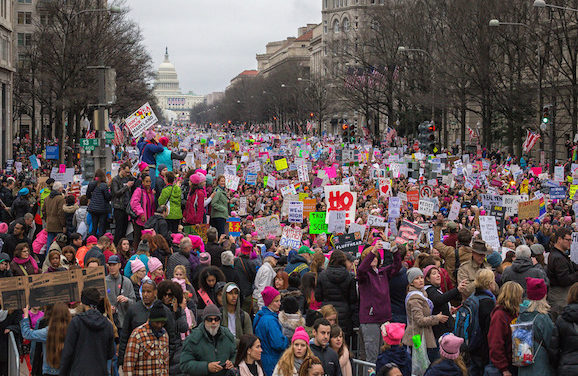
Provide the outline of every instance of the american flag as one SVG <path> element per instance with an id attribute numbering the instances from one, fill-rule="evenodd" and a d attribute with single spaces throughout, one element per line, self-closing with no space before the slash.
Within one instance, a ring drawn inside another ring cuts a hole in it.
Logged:
<path id="1" fill-rule="evenodd" d="M 540 137 L 540 135 L 529 130 L 527 130 L 527 136 L 522 146 L 524 152 L 529 152 L 533 147 L 536 143 Z"/>
<path id="2" fill-rule="evenodd" d="M 467 130 L 470 138 L 472 140 L 478 137 L 477 132 L 471 128 L 472 127 L 467 126 Z"/>
<path id="3" fill-rule="evenodd" d="M 397 81 L 399 78 L 399 72 L 400 74 L 399 66 L 396 65 L 392 75 L 393 80 Z"/>
<path id="4" fill-rule="evenodd" d="M 114 138 L 113 143 L 116 145 L 121 145 L 123 140 L 123 135 L 122 128 L 118 125 L 115 124 L 113 125 L 114 129 Z"/>
<path id="5" fill-rule="evenodd" d="M 91 130 L 87 131 L 86 136 L 85 138 L 90 139 L 94 139 L 96 135 L 96 132 L 94 131 L 89 131 Z"/>

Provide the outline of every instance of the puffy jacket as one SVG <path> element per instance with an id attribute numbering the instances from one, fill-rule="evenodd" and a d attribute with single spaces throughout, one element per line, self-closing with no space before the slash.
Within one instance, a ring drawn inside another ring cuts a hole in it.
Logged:
<path id="1" fill-rule="evenodd" d="M 130 175 L 123 177 L 117 175 L 112 179 L 111 186 L 112 204 L 113 208 L 118 209 L 125 210 L 128 205 L 130 201 L 131 195 L 131 188 L 126 185 L 129 181 L 134 181 L 134 178 Z"/>
<path id="2" fill-rule="evenodd" d="M 289 275 L 291 274 L 297 269 L 301 277 L 306 273 L 310 271 L 310 269 L 307 262 L 303 256 L 296 254 L 289 256 L 288 263 L 286 267 L 285 268 L 285 273 L 286 271 Z"/>
<path id="3" fill-rule="evenodd" d="M 173 171 L 173 165 L 171 157 L 171 150 L 166 147 L 163 147 L 163 150 L 155 155 L 156 171 L 156 176 L 159 176 L 159 172 L 158 167 L 160 164 L 164 164 L 167 166 L 167 170 L 169 171 Z"/>
<path id="4" fill-rule="evenodd" d="M 399 271 L 399 272 L 393 275 L 389 282 L 389 293 L 391 304 L 391 320 L 394 322 L 406 323 L 407 321 L 405 305 L 405 299 L 408 282 L 406 273 L 407 269 L 403 266 Z M 360 307 L 362 304 L 362 294 L 360 291 Z M 362 322 L 360 316 L 360 322 Z"/>
<path id="5" fill-rule="evenodd" d="M 258 311 L 254 318 L 253 327 L 254 334 L 260 339 L 263 352 L 261 358 L 263 369 L 268 376 L 272 375 L 274 369 L 281 356 L 290 343 L 289 339 L 283 335 L 282 328 L 278 318 L 278 314 L 272 311 L 267 307 L 262 307 L 260 311 Z"/>
<path id="6" fill-rule="evenodd" d="M 527 322 L 533 322 L 533 345 L 534 363 L 525 367 L 518 367 L 518 376 L 549 376 L 554 375 L 554 368 L 551 366 L 547 350 L 551 348 L 552 333 L 554 329 L 554 324 L 549 315 L 536 312 L 537 311 L 532 312 L 522 311 L 518 318 L 518 323 Z"/>
<path id="7" fill-rule="evenodd" d="M 107 361 L 113 358 L 115 350 L 113 326 L 99 311 L 92 309 L 73 317 L 68 327 L 61 357 L 60 368 L 60 375 L 103 375 L 107 374 Z"/>
<path id="8" fill-rule="evenodd" d="M 526 277 L 537 278 L 545 280 L 546 284 L 549 285 L 549 280 L 544 270 L 539 267 L 535 267 L 530 259 L 519 257 L 515 259 L 510 267 L 505 269 L 502 275 L 501 280 L 502 284 L 508 281 L 514 281 L 520 284 L 524 288 L 524 295 L 526 291 Z"/>
<path id="9" fill-rule="evenodd" d="M 218 361 L 223 363 L 229 360 L 233 363 L 236 351 L 235 339 L 229 330 L 225 327 L 221 326 L 218 333 L 215 337 L 210 336 L 205 329 L 204 324 L 201 324 L 192 330 L 190 334 L 185 340 L 180 358 L 180 368 L 181 372 L 188 375 L 203 376 L 209 376 L 208 363 Z M 212 376 L 224 376 L 227 372 L 226 368 L 221 371 L 209 374 Z"/>
<path id="10" fill-rule="evenodd" d="M 166 220 L 162 215 L 158 214 L 154 214 L 153 216 L 148 219 L 145 223 L 143 227 L 146 229 L 154 229 L 157 234 L 162 235 L 166 240 L 169 245 L 172 240 L 169 231 L 168 224 Z"/>
<path id="11" fill-rule="evenodd" d="M 60 193 L 56 191 L 52 191 L 49 196 L 45 199 L 43 209 L 42 207 L 43 217 L 46 221 L 46 228 L 47 232 L 60 233 L 62 232 L 66 225 L 65 214 L 63 210 L 63 206 L 65 202 L 64 196 Z"/>
<path id="12" fill-rule="evenodd" d="M 14 219 L 17 219 L 23 217 L 27 212 L 28 214 L 31 210 L 31 205 L 27 197 L 21 196 L 17 196 L 17 197 L 13 202 L 11 208 L 11 213 Z"/>
<path id="13" fill-rule="evenodd" d="M 149 141 L 147 141 L 144 145 L 142 149 L 142 161 L 148 164 L 149 165 L 155 165 L 156 161 L 155 154 L 160 153 L 164 150 L 163 146 L 159 144 L 153 143 Z"/>
<path id="14" fill-rule="evenodd" d="M 50 195 L 51 191 L 50 187 L 44 187 L 40 192 L 40 206 L 42 218 L 44 219 L 45 217 L 42 210 L 44 206 L 45 200 Z"/>
<path id="15" fill-rule="evenodd" d="M 325 305 L 332 304 L 338 312 L 338 320 L 345 333 L 352 333 L 354 321 L 358 321 L 358 304 L 356 282 L 352 274 L 343 266 L 338 266 L 330 265 L 327 269 L 321 272 L 318 276 L 315 292 L 315 299 Z"/>
<path id="16" fill-rule="evenodd" d="M 151 190 L 145 190 L 139 187 L 140 188 L 136 188 L 132 195 L 130 202 L 131 207 L 137 216 L 135 220 L 138 225 L 144 226 L 145 222 L 140 219 L 140 216 L 144 214 L 146 220 L 154 213 L 154 209 L 155 205 L 154 196 Z"/>
<path id="17" fill-rule="evenodd" d="M 109 212 L 110 202 L 111 198 L 111 194 L 109 189 L 106 183 L 97 181 L 92 181 L 88 186 L 86 194 L 87 198 L 90 200 L 88 207 L 88 212 L 93 213 L 104 214 Z"/>
<path id="18" fill-rule="evenodd" d="M 182 219 L 183 217 L 181 205 L 181 189 L 178 185 L 175 184 L 164 187 L 162 191 L 158 200 L 158 205 L 167 205 L 170 201 L 170 209 L 168 214 L 167 219 Z"/>
<path id="19" fill-rule="evenodd" d="M 76 211 L 79 207 L 75 204 L 76 205 L 65 205 L 63 206 L 63 210 L 65 213 L 65 220 L 66 224 L 67 232 L 68 235 L 74 232 L 76 232 L 76 228 L 74 225 L 74 216 Z"/>
<path id="20" fill-rule="evenodd" d="M 204 201 L 206 197 L 205 189 L 199 188 L 194 191 L 190 191 L 187 198 L 184 215 L 184 219 L 186 223 L 191 224 L 199 224 L 203 223 L 204 216 L 205 212 Z"/>
<path id="21" fill-rule="evenodd" d="M 550 279 L 551 286 L 567 287 L 578 281 L 578 266 L 570 260 L 569 256 L 563 253 L 553 246 L 548 258 L 547 274 Z"/>
<path id="22" fill-rule="evenodd" d="M 32 246 L 33 251 L 37 254 L 41 253 L 43 247 L 46 247 L 47 239 L 47 233 L 46 229 L 42 229 L 38 234 L 34 240 Z"/>
<path id="23" fill-rule="evenodd" d="M 426 371 L 424 376 L 463 376 L 463 373 L 456 363 L 452 360 L 448 359 L 442 359 L 439 363 L 435 362 L 429 366 L 429 367 Z"/>
<path id="24" fill-rule="evenodd" d="M 562 314 L 556 319 L 556 326 L 553 332 L 551 342 L 551 358 L 554 366 L 557 370 L 557 375 L 574 375 L 578 374 L 578 303 L 574 303 L 564 307 Z"/>
<path id="25" fill-rule="evenodd" d="M 319 358 L 323 366 L 324 371 L 326 376 L 341 376 L 341 369 L 338 356 L 336 352 L 328 345 L 324 346 L 324 347 L 316 345 L 312 339 L 310 342 L 310 347 L 314 355 Z"/>
<path id="26" fill-rule="evenodd" d="M 488 338 L 489 354 L 490 360 L 495 367 L 502 372 L 509 370 L 512 366 L 512 352 L 511 329 L 510 324 L 515 317 L 508 312 L 500 305 L 496 305 L 491 314 L 490 326 L 487 338 Z"/>
<path id="27" fill-rule="evenodd" d="M 399 368 L 403 376 L 411 376 L 412 365 L 411 361 L 411 357 L 407 351 L 403 347 L 399 345 L 394 345 L 385 351 L 380 353 L 377 359 L 376 366 L 376 370 L 378 374 L 380 369 L 384 366 L 389 363 L 395 363 Z"/>
<path id="28" fill-rule="evenodd" d="M 226 194 L 224 189 L 218 186 L 215 191 L 215 195 L 211 202 L 211 218 L 228 218 L 229 214 L 229 200 Z"/>

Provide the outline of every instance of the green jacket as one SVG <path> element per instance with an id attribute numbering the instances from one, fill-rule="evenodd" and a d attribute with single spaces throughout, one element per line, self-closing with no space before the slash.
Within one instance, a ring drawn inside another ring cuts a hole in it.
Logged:
<path id="1" fill-rule="evenodd" d="M 253 334 L 252 325 L 250 315 L 241 309 L 241 294 L 239 294 L 239 298 L 237 300 L 235 316 L 235 344 L 238 345 L 241 336 L 245 334 Z M 229 318 L 227 309 L 224 307 L 227 307 L 227 294 L 223 292 L 222 297 L 222 312 L 223 317 L 221 323 L 222 327 L 228 327 Z M 229 285 L 237 285 L 229 281 L 224 287 L 223 291 L 226 291 Z M 241 315 L 245 316 L 241 319 Z"/>
<path id="2" fill-rule="evenodd" d="M 228 209 L 229 202 L 228 198 L 223 188 L 217 187 L 215 190 L 215 195 L 211 202 L 211 218 L 225 218 L 225 219 L 229 217 L 229 207 Z"/>
<path id="3" fill-rule="evenodd" d="M 533 329 L 534 341 L 533 345 L 534 355 L 534 363 L 528 366 L 522 367 L 518 367 L 518 376 L 531 376 L 535 375 L 544 376 L 550 376 L 555 374 L 555 370 L 551 365 L 549 359 L 548 351 L 551 347 L 550 342 L 552 337 L 552 333 L 554 329 L 554 324 L 549 315 L 536 312 L 529 312 L 522 308 L 516 323 L 533 322 Z"/>
<path id="4" fill-rule="evenodd" d="M 210 337 L 206 330 L 202 321 L 190 334 L 185 340 L 182 349 L 180 360 L 180 366 L 181 372 L 187 375 L 204 376 L 209 376 L 208 364 L 217 361 L 225 363 L 228 360 L 234 362 L 236 351 L 235 339 L 229 330 L 225 327 L 221 326 L 218 334 L 214 337 Z M 222 372 L 209 374 L 212 376 L 224 376 L 228 370 L 224 369 Z"/>
<path id="5" fill-rule="evenodd" d="M 174 184 L 163 187 L 162 191 L 158 200 L 158 205 L 167 205 L 170 198 L 170 208 L 169 213 L 166 219 L 183 219 L 181 204 L 181 197 L 182 193 L 181 189 L 178 185 Z"/>
<path id="6" fill-rule="evenodd" d="M 51 191 L 50 187 L 46 187 L 42 189 L 40 193 L 40 211 L 42 214 L 42 207 L 43 209 L 45 199 L 50 195 Z M 41 217 L 44 218 L 44 216 Z"/>

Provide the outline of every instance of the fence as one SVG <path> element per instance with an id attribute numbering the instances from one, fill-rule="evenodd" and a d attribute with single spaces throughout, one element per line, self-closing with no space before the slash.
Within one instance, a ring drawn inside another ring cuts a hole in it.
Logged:
<path id="1" fill-rule="evenodd" d="M 375 372 L 376 365 L 377 364 L 364 361 L 357 359 L 352 359 L 352 367 L 353 375 L 356 376 L 369 376 L 371 371 L 375 374 Z"/>
<path id="2" fill-rule="evenodd" d="M 8 376 L 20 376 L 20 359 L 19 352 L 14 335 L 11 331 L 9 334 L 8 349 Z"/>

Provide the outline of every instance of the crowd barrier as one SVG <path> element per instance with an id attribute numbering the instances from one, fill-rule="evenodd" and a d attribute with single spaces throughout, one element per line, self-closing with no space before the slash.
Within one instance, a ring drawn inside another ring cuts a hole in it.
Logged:
<path id="1" fill-rule="evenodd" d="M 20 376 L 20 356 L 16 341 L 13 333 L 11 332 L 9 333 L 8 348 L 8 376 Z"/>
<path id="2" fill-rule="evenodd" d="M 370 373 L 375 372 L 376 364 L 357 359 L 353 358 L 355 359 L 352 359 L 352 372 L 354 376 L 370 376 Z"/>

